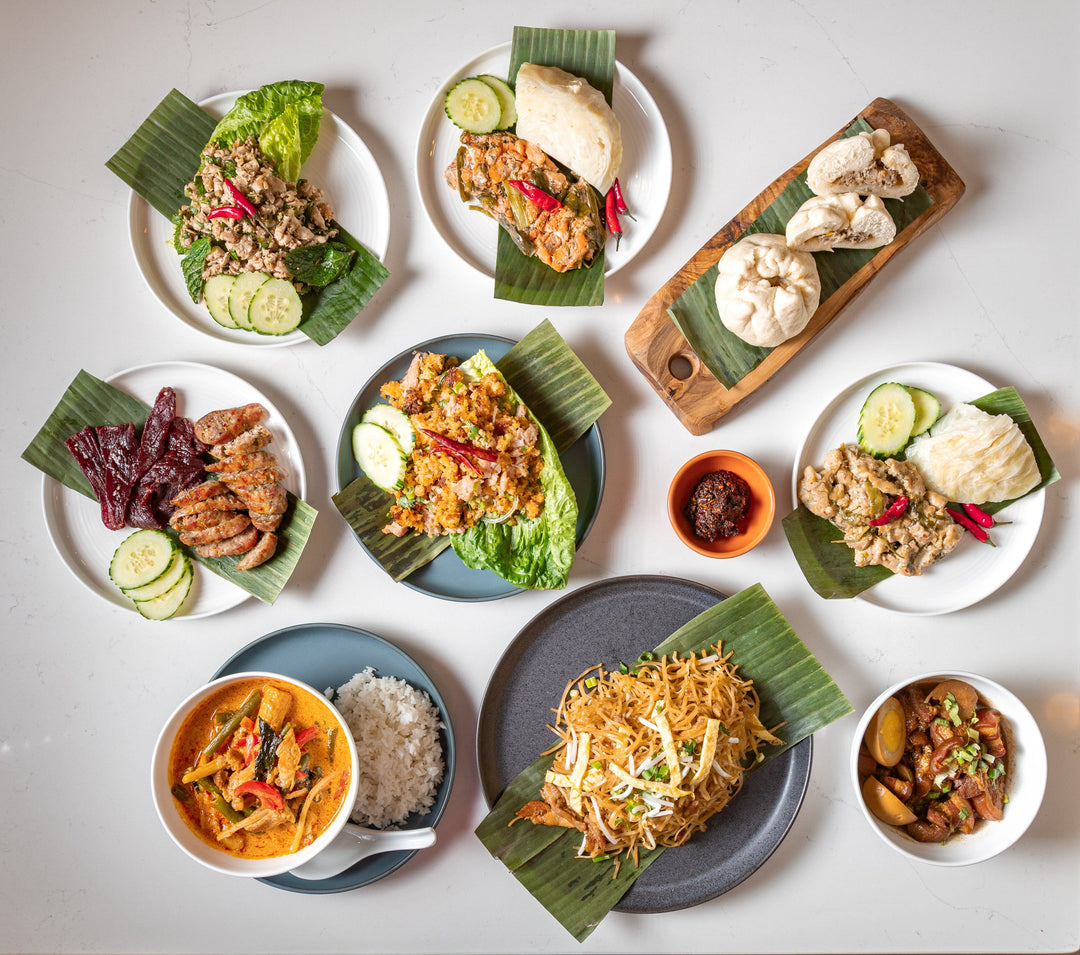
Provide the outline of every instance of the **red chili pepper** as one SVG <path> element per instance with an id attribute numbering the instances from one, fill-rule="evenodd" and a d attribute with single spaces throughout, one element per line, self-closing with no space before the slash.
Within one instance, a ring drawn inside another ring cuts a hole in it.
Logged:
<path id="1" fill-rule="evenodd" d="M 295 734 L 295 741 L 298 747 L 302 749 L 305 745 L 317 736 L 320 732 L 318 727 L 313 726 L 302 730 Z"/>
<path id="2" fill-rule="evenodd" d="M 628 207 L 625 201 L 618 178 L 616 178 L 613 183 L 612 187 L 615 197 L 616 211 L 621 215 L 627 215 L 633 220 L 633 215 L 629 213 Z"/>
<path id="3" fill-rule="evenodd" d="M 893 502 L 880 516 L 869 521 L 869 526 L 881 526 L 890 522 L 904 513 L 908 507 L 909 499 L 904 495 L 899 495 Z"/>
<path id="4" fill-rule="evenodd" d="M 608 231 L 616 237 L 616 250 L 618 248 L 622 230 L 618 217 L 616 197 L 613 186 L 607 193 L 605 204 L 605 214 Z"/>
<path id="5" fill-rule="evenodd" d="M 257 218 L 257 210 L 253 203 L 248 199 L 230 179 L 225 178 L 226 184 L 236 203 L 246 213 L 254 218 Z"/>
<path id="6" fill-rule="evenodd" d="M 946 508 L 951 517 L 981 542 L 988 543 L 992 546 L 996 546 L 993 541 L 989 538 L 987 531 L 974 522 L 967 514 L 962 511 L 951 508 Z"/>
<path id="7" fill-rule="evenodd" d="M 211 209 L 207 217 L 211 219 L 222 217 L 237 220 L 242 219 L 246 213 L 242 208 L 235 206 L 224 206 Z"/>
<path id="8" fill-rule="evenodd" d="M 995 522 L 993 516 L 972 503 L 964 503 L 962 506 L 965 512 L 975 523 L 984 528 L 992 528 Z"/>
<path id="9" fill-rule="evenodd" d="M 248 780 L 237 785 L 234 791 L 237 795 L 252 794 L 259 798 L 264 805 L 272 809 L 279 810 L 284 807 L 284 799 L 280 791 L 264 782 L 253 780 Z"/>
<path id="10" fill-rule="evenodd" d="M 422 427 L 421 431 L 443 448 L 449 448 L 461 454 L 471 455 L 490 462 L 498 462 L 498 453 L 494 450 L 482 448 L 469 444 L 457 441 Z"/>
<path id="11" fill-rule="evenodd" d="M 562 207 L 561 201 L 530 183 L 521 180 L 513 179 L 508 181 L 510 185 L 514 187 L 528 199 L 544 211 L 553 211 Z"/>

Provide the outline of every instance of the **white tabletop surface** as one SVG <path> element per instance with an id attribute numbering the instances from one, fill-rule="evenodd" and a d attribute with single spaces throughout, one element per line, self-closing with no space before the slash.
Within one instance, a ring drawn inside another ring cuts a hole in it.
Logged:
<path id="1" fill-rule="evenodd" d="M 1076 327 L 1080 157 L 1076 104 L 1080 8 L 1076 4 L 995 2 L 875 4 L 623 0 L 589 5 L 553 0 L 520 14 L 527 25 L 616 28 L 618 56 L 656 97 L 672 137 L 675 176 L 668 209 L 648 249 L 609 283 L 603 308 L 554 310 L 494 301 L 489 283 L 452 256 L 423 213 L 414 181 L 415 131 L 445 78 L 476 54 L 509 39 L 515 19 L 503 6 L 428 0 L 241 3 L 126 0 L 3 4 L 0 190 L 4 303 L 2 604 L 4 612 L 0 696 L 0 943 L 4 951 L 484 952 L 619 951 L 1074 951 L 1080 923 L 1077 512 L 1067 504 L 1079 465 L 1080 393 Z M 789 836 L 758 872 L 727 895 L 677 914 L 611 916 L 579 947 L 472 835 L 485 810 L 473 754 L 476 717 L 490 671 L 510 638 L 557 597 L 543 591 L 476 606 L 438 600 L 393 584 L 360 549 L 330 503 L 339 423 L 359 387 L 386 358 L 432 335 L 472 331 L 517 337 L 549 317 L 614 398 L 602 421 L 609 476 L 599 517 L 575 564 L 570 589 L 626 573 L 683 576 L 731 593 L 760 581 L 859 711 L 890 682 L 930 668 L 975 670 L 1008 685 L 1037 716 L 1050 754 L 1049 784 L 1040 814 L 1023 839 L 996 860 L 958 871 L 909 862 L 885 846 L 863 821 L 846 773 L 854 714 L 817 734 L 809 792 Z M 442 688 L 457 731 L 459 766 L 438 843 L 379 884 L 334 896 L 300 896 L 206 871 L 176 850 L 156 818 L 146 785 L 151 746 L 169 711 L 238 648 L 273 629 L 320 620 L 370 629 L 408 651 Z M 792 457 L 817 413 L 848 381 L 898 361 L 948 361 L 1021 391 L 1064 478 L 1047 491 L 1043 529 L 1016 576 L 980 604 L 946 616 L 903 617 L 857 601 L 821 601 L 803 581 L 777 522 L 761 547 L 735 561 L 712 561 L 683 548 L 669 527 L 663 502 L 672 473 L 686 458 L 712 447 L 736 448 L 762 461 L 778 490 L 780 514 L 789 510 Z M 196 99 L 291 77 L 325 82 L 325 102 L 369 144 L 386 180 L 392 211 L 388 284 L 332 345 L 253 350 L 203 337 L 164 311 L 136 271 L 128 234 L 128 190 L 103 164 L 172 86 Z M 18 457 L 80 367 L 100 376 L 162 359 L 206 362 L 244 376 L 286 413 L 307 461 L 309 501 L 321 514 L 296 576 L 273 607 L 251 600 L 217 617 L 153 625 L 83 589 L 52 549 L 41 512 L 42 476 Z M 750 198 L 877 96 L 891 97 L 913 116 L 968 186 L 957 208 L 901 254 L 805 352 L 708 436 L 686 432 L 627 358 L 622 336 L 650 295 Z"/>

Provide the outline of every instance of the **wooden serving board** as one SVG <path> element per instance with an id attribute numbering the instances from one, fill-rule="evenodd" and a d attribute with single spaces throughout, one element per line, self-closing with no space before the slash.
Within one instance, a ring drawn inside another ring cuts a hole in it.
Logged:
<path id="1" fill-rule="evenodd" d="M 964 183 L 908 115 L 888 99 L 878 98 L 752 200 L 737 216 L 727 223 L 648 301 L 624 336 L 626 349 L 633 362 L 681 422 L 693 434 L 705 434 L 739 402 L 757 390 L 825 328 L 893 256 L 944 216 L 964 194 Z M 888 130 L 894 143 L 904 144 L 920 172 L 920 183 L 934 203 L 905 227 L 888 246 L 883 247 L 820 306 L 802 333 L 772 349 L 759 365 L 729 388 L 720 383 L 696 356 L 666 310 L 701 277 L 805 168 L 820 149 L 840 136 L 859 117 L 874 127 Z M 680 360 L 690 368 L 689 377 L 679 378 L 671 370 Z"/>

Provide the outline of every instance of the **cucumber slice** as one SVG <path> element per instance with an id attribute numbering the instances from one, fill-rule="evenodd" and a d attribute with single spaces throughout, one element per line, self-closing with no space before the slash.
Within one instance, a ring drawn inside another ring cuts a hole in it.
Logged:
<path id="1" fill-rule="evenodd" d="M 204 301 L 211 316 L 219 325 L 228 328 L 236 328 L 237 326 L 229 311 L 229 297 L 236 280 L 235 276 L 223 274 L 219 274 L 208 279 L 203 288 Z"/>
<path id="2" fill-rule="evenodd" d="M 302 318 L 302 304 L 299 295 L 291 282 L 280 278 L 271 278 L 258 288 L 251 299 L 248 310 L 248 319 L 249 327 L 262 334 L 271 335 L 282 335 L 292 331 L 299 325 Z"/>
<path id="3" fill-rule="evenodd" d="M 370 422 L 361 422 L 354 427 L 352 437 L 353 453 L 360 467 L 378 487 L 388 491 L 400 490 L 403 486 L 406 467 L 407 455 L 391 432 L 380 425 Z"/>
<path id="4" fill-rule="evenodd" d="M 941 415 L 941 405 L 939 400 L 931 393 L 913 386 L 907 386 L 915 405 L 916 415 L 911 434 L 912 438 L 924 433 L 931 428 Z"/>
<path id="5" fill-rule="evenodd" d="M 492 87 L 500 100 L 501 116 L 499 124 L 496 128 L 500 130 L 508 129 L 516 123 L 517 118 L 516 101 L 513 89 L 503 80 L 496 76 L 489 74 L 484 74 L 477 77 L 483 82 Z"/>
<path id="6" fill-rule="evenodd" d="M 272 277 L 266 273 L 258 272 L 246 272 L 237 277 L 230 292 L 229 301 L 229 313 L 237 328 L 251 330 L 252 327 L 248 317 L 249 305 L 256 291 Z"/>
<path id="7" fill-rule="evenodd" d="M 379 404 L 370 408 L 362 417 L 362 421 L 376 424 L 388 430 L 396 439 L 403 450 L 408 453 L 414 449 L 416 441 L 416 433 L 408 416 L 403 412 L 389 404 Z"/>
<path id="8" fill-rule="evenodd" d="M 889 382 L 879 385 L 869 394 L 860 412 L 858 427 L 858 443 L 874 457 L 884 458 L 898 454 L 908 444 L 916 416 L 915 403 L 908 389 L 900 383 Z"/>
<path id="9" fill-rule="evenodd" d="M 475 134 L 487 134 L 499 128 L 502 112 L 499 96 L 492 86 L 475 77 L 470 77 L 459 82 L 447 93 L 444 104 L 445 113 L 453 123 L 467 132 Z"/>
<path id="10" fill-rule="evenodd" d="M 124 589 L 124 594 L 134 601 L 151 600 L 164 594 L 179 582 L 191 563 L 189 559 L 178 546 L 174 551 L 174 556 L 169 568 L 157 579 L 140 587 Z"/>
<path id="11" fill-rule="evenodd" d="M 183 574 L 174 586 L 157 597 L 147 600 L 136 601 L 135 605 L 139 613 L 145 618 L 152 620 L 165 620 L 175 615 L 181 608 L 190 593 L 193 580 L 193 570 L 189 561 Z"/>
<path id="12" fill-rule="evenodd" d="M 169 535 L 160 530 L 141 529 L 128 536 L 117 548 L 110 563 L 109 576 L 124 591 L 151 583 L 167 572 L 173 560 L 175 550 L 178 546 Z"/>

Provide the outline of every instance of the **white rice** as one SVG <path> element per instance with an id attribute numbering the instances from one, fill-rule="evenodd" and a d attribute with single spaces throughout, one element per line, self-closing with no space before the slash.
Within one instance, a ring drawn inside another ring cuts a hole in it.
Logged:
<path id="1" fill-rule="evenodd" d="M 352 731 L 358 753 L 358 783 L 356 800 L 350 818 L 355 823 L 374 828 L 390 827 L 404 822 L 411 813 L 427 812 L 434 803 L 445 770 L 439 733 L 443 725 L 438 711 L 427 694 L 394 677 L 377 677 L 370 666 L 356 675 L 336 691 L 334 702 Z"/>

